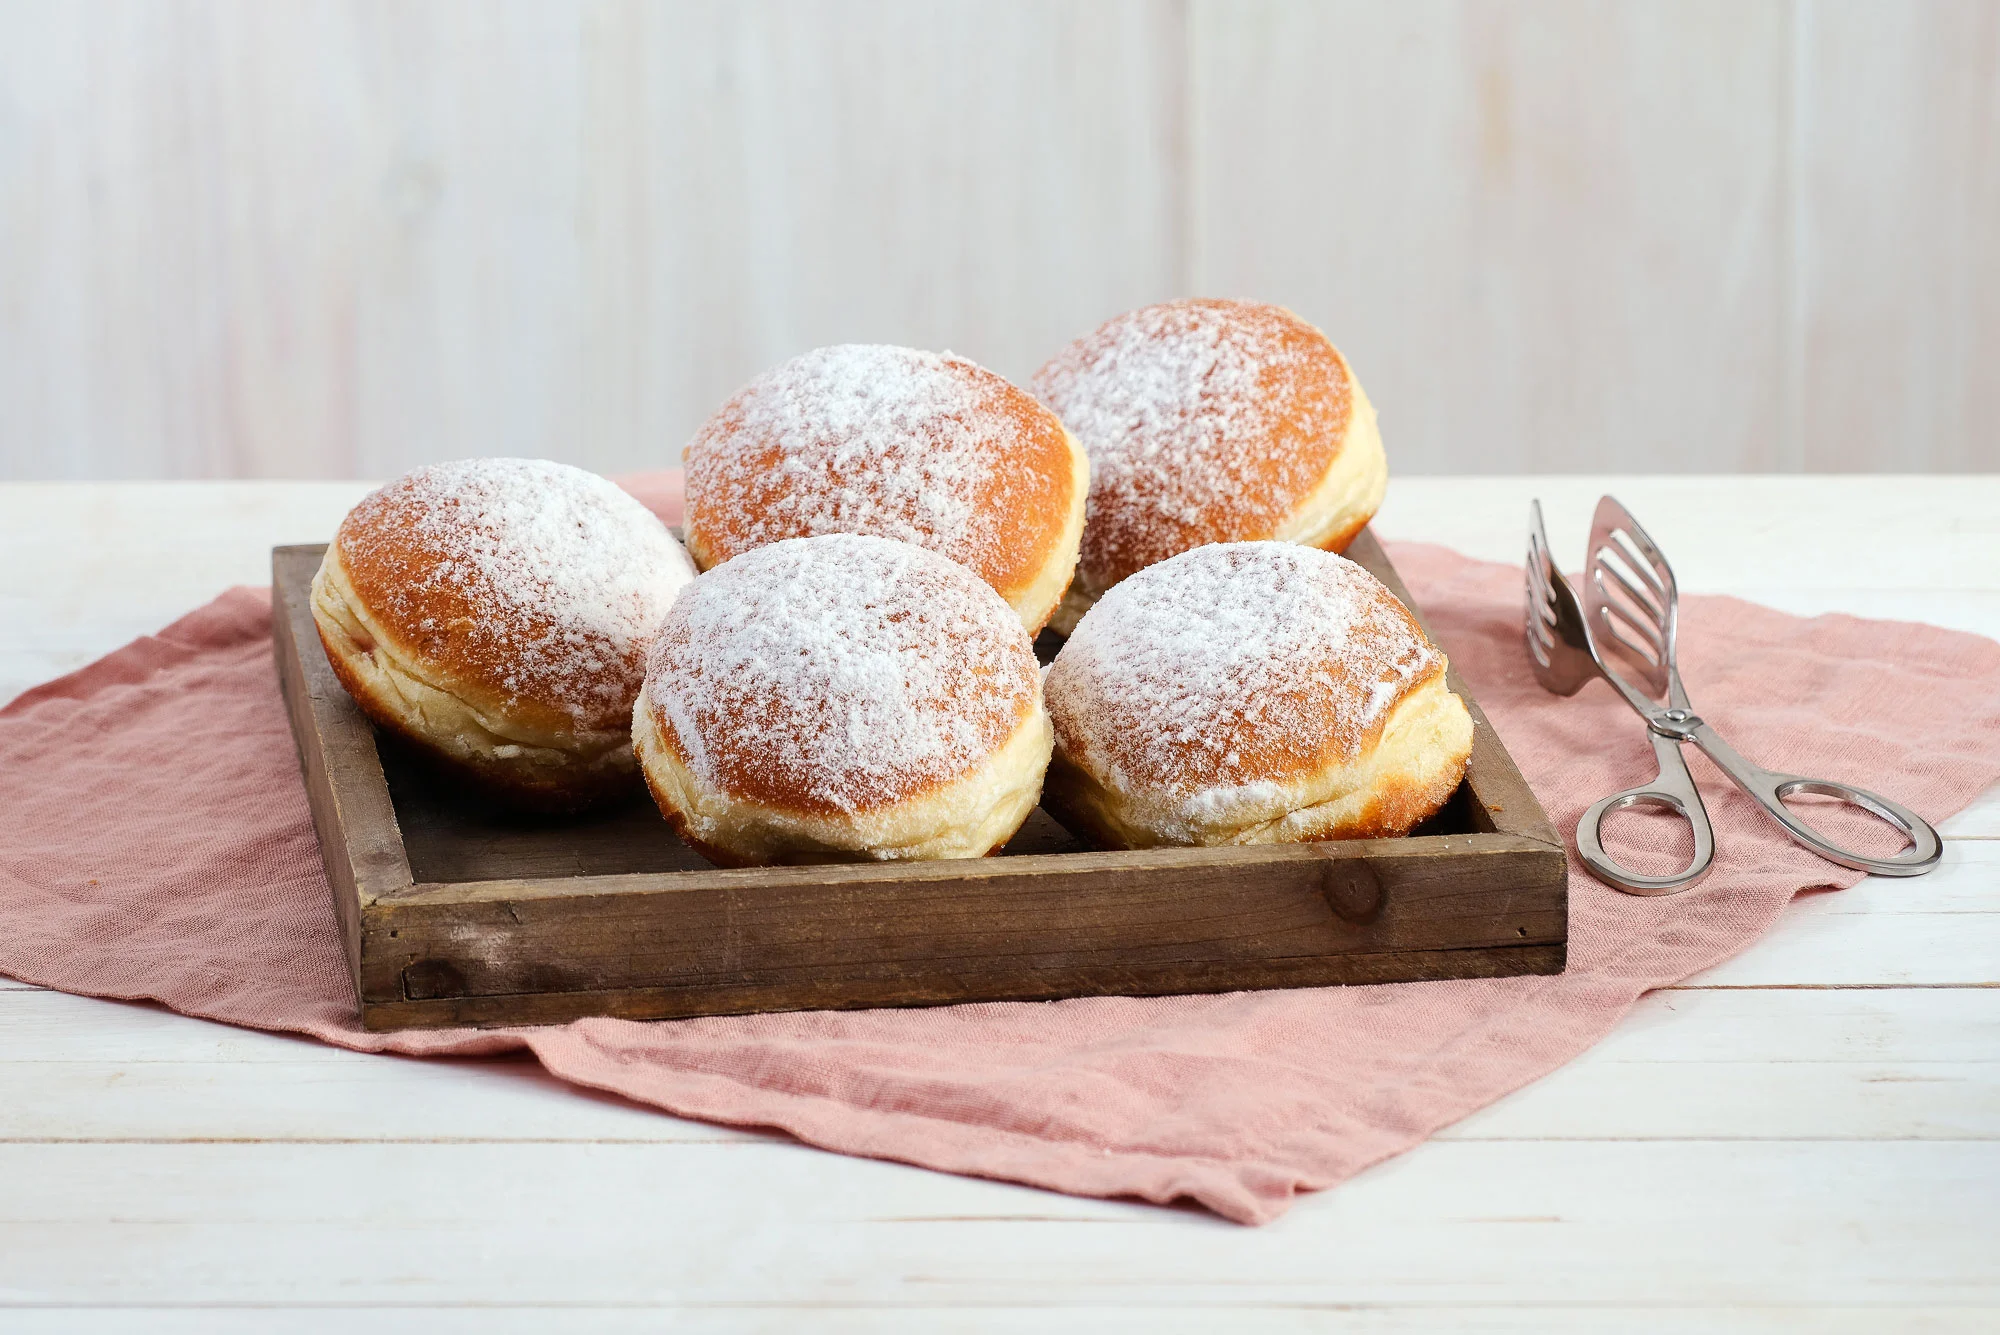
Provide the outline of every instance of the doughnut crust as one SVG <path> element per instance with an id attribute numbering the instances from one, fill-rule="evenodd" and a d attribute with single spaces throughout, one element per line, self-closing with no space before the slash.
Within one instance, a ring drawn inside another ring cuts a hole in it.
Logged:
<path id="1" fill-rule="evenodd" d="M 636 789 L 629 733 L 631 706 L 643 678 L 645 649 L 670 603 L 695 574 L 683 550 L 656 517 L 608 481 L 582 470 L 542 461 L 492 459 L 443 464 L 417 470 L 369 495 L 344 519 L 313 581 L 310 607 L 334 674 L 371 720 L 492 795 L 532 809 L 566 812 Z"/>
<path id="2" fill-rule="evenodd" d="M 1052 625 L 1067 634 L 1095 598 L 1138 570 L 1203 544 L 1269 539 L 1341 552 L 1377 510 L 1385 493 L 1387 470 L 1374 410 L 1342 355 L 1319 330 L 1280 307 L 1240 301 L 1182 300 L 1138 309 L 1115 318 L 1057 354 L 1035 375 L 1034 388 L 1084 444 L 1091 460 L 1092 482 L 1078 574 Z"/>
<path id="3" fill-rule="evenodd" d="M 1057 741 L 1042 804 L 1075 833 L 1109 848 L 1290 842 L 1403 835 L 1442 806 L 1462 779 L 1473 741 L 1470 715 L 1446 684 L 1446 662 L 1405 607 L 1365 570 L 1342 557 L 1288 542 L 1204 546 L 1149 567 L 1119 584 L 1087 613 L 1048 671 L 1045 688 Z"/>
<path id="4" fill-rule="evenodd" d="M 703 571 L 775 540 L 834 533 L 859 533 L 897 539 L 933 550 L 972 569 L 1001 595 L 1031 634 L 1045 624 L 1071 581 L 1077 559 L 1088 489 L 1088 457 L 1056 416 L 1029 394 L 965 358 L 892 346 L 844 345 L 809 352 L 760 376 L 713 415 L 686 448 L 686 533 L 689 552 Z"/>
<path id="5" fill-rule="evenodd" d="M 647 678 L 632 713 L 633 747 L 660 811 L 686 842 L 718 865 L 981 857 L 1007 841 L 1035 806 L 1053 743 L 1031 639 L 1010 607 L 968 569 L 913 544 L 865 535 L 823 535 L 760 546 L 702 575 L 672 607 L 649 654 Z"/>

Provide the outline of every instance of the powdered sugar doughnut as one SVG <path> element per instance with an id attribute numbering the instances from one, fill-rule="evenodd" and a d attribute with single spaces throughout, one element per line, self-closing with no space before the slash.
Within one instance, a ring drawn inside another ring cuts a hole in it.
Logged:
<path id="1" fill-rule="evenodd" d="M 1153 565 L 1118 584 L 1085 615 L 1047 673 L 1046 692 L 1057 741 L 1042 804 L 1072 830 L 1109 847 L 1286 842 L 1402 834 L 1437 810 L 1460 783 L 1470 752 L 1473 728 L 1465 705 L 1446 687 L 1446 662 L 1404 606 L 1364 569 L 1340 556 L 1281 541 L 1204 546 Z"/>
<path id="2" fill-rule="evenodd" d="M 967 569 L 915 545 L 870 536 L 829 535 L 782 541 L 750 551 L 699 577 L 668 614 L 650 654 L 647 678 L 631 720 L 635 747 L 661 813 L 694 848 L 724 866 L 875 859 L 979 857 L 1011 838 L 1035 804 L 1053 743 L 1029 636 L 1006 603 Z"/>
<path id="3" fill-rule="evenodd" d="M 1031 633 L 1044 625 L 1074 573 L 1088 484 L 1088 460 L 1054 414 L 1025 392 L 965 358 L 890 346 L 846 345 L 812 351 L 760 376 L 709 419 L 686 449 L 686 531 L 690 553 L 704 571 L 753 548 L 788 538 L 834 533 L 863 533 L 906 541 L 940 553 L 970 568 L 1002 595 Z"/>
<path id="4" fill-rule="evenodd" d="M 582 470 L 542 460 L 484 459 L 423 467 L 370 494 L 345 517 L 313 583 L 311 607 L 329 660 L 344 686 L 371 718 L 496 791 L 535 806 L 567 810 L 635 785 L 628 725 L 652 634 L 694 571 L 684 551 L 657 518 L 609 481 Z"/>
<path id="5" fill-rule="evenodd" d="M 1373 409 L 1344 359 L 1321 332 L 1280 307 L 1239 301 L 1181 300 L 1143 308 L 1117 317 L 1058 353 L 1034 378 L 1035 390 L 1081 441 L 1091 457 L 1092 481 L 1078 575 L 1053 625 L 1066 634 L 1094 599 L 1138 570 L 1201 544 L 1275 538 L 1341 552 L 1378 509 L 1386 488 L 1386 464 Z"/>

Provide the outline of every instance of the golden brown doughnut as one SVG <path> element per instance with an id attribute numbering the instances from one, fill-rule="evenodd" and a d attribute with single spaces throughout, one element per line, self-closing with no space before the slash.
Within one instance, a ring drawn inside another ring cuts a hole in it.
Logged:
<path id="1" fill-rule="evenodd" d="M 823 535 L 760 546 L 700 576 L 671 608 L 650 653 L 647 677 L 632 716 L 633 745 L 662 814 L 694 849 L 722 866 L 984 856 L 1012 836 L 1035 805 L 1051 748 L 1051 733 L 1029 636 L 1005 601 L 965 567 L 912 544 L 866 535 Z"/>
<path id="2" fill-rule="evenodd" d="M 998 591 L 1031 634 L 1044 624 L 1061 599 L 1075 568 L 1088 487 L 1088 461 L 1055 415 L 1022 390 L 965 358 L 890 346 L 844 345 L 812 351 L 766 373 L 737 394 L 704 424 L 687 448 L 685 530 L 690 554 L 704 571 L 758 546 L 789 538 L 831 533 L 863 533 L 915 543 L 966 565 Z"/>
<path id="3" fill-rule="evenodd" d="M 345 517 L 312 584 L 311 606 L 328 661 L 368 717 L 492 792 L 538 809 L 572 810 L 614 793 L 636 791 L 629 733 L 632 704 L 643 678 L 645 649 L 669 605 L 695 573 L 683 550 L 657 518 L 612 483 L 582 470 L 544 461 L 484 459 L 423 467 L 370 494 Z"/>
<path id="4" fill-rule="evenodd" d="M 1339 556 L 1283 541 L 1204 546 L 1151 566 L 1116 585 L 1086 614 L 1048 671 L 1045 688 L 1057 739 L 1042 804 L 1070 829 L 1107 847 L 1273 843 L 1404 834 L 1439 808 L 1459 785 L 1469 756 L 1473 731 L 1467 708 L 1446 686 L 1446 661 L 1402 604 L 1361 567 Z"/>
<path id="5" fill-rule="evenodd" d="M 1320 331 L 1280 307 L 1240 301 L 1182 300 L 1142 308 L 1115 318 L 1057 354 L 1034 377 L 1035 391 L 1087 448 L 1093 477 L 1077 577 L 1052 624 L 1066 634 L 1094 599 L 1138 570 L 1202 544 L 1267 539 L 1293 541 L 1338 553 L 1378 510 L 1386 488 L 1386 465 L 1374 411 L 1343 357 Z"/>

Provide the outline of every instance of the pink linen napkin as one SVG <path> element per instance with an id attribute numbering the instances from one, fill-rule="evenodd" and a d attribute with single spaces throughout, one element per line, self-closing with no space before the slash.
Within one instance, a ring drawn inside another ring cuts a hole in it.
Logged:
<path id="1" fill-rule="evenodd" d="M 1281 1214 L 1297 1191 L 1328 1187 L 1556 1068 L 1603 1036 L 1642 993 L 1729 958 L 1768 929 L 1794 893 L 1860 879 L 1795 847 L 1746 799 L 1698 766 L 1719 849 L 1717 872 L 1699 889 L 1659 900 L 1619 896 L 1572 868 L 1570 970 L 1561 976 L 1146 999 L 1119 998 L 642 1023 L 600 1019 L 547 1028 L 369 1033 L 360 1028 L 273 668 L 266 591 L 240 589 L 0 711 L 0 973 L 76 993 L 158 1001 L 194 1016 L 309 1035 L 352 1049 L 430 1055 L 532 1051 L 555 1075 L 698 1119 L 779 1128 L 820 1147 L 1089 1195 L 1195 1200 L 1237 1222 L 1260 1223 Z M 1683 669 L 1702 712 L 1758 762 L 1876 787 L 1938 821 L 2000 777 L 2000 644 L 1934 627 L 1829 616 L 1803 620 L 1725 597 L 1687 597 L 1682 604 Z M 1651 756 L 1638 721 L 1602 684 L 1562 701 L 1535 686 L 1520 647 L 1521 572 L 1428 546 L 1396 544 L 1392 555 L 1448 651 L 1562 831 L 1597 797 L 1651 776 Z M 678 476 L 633 479 L 635 495 L 677 518 Z"/>

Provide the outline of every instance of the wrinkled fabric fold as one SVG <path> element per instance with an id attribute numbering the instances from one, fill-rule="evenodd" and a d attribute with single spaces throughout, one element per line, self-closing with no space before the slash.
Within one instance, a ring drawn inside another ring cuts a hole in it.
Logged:
<path id="1" fill-rule="evenodd" d="M 161 631 L 13 701 L 0 720 L 0 973 L 71 992 L 156 1002 L 209 1020 L 307 1034 L 352 1050 L 473 1056 L 527 1048 L 556 1076 L 695 1118 L 781 1129 L 815 1146 L 1086 1195 L 1193 1200 L 1241 1223 L 1275 1218 L 1299 1191 L 1329 1187 L 1561 1065 L 1603 1036 L 1641 994 L 1735 955 L 1770 927 L 1794 893 L 1860 879 L 1795 847 L 1749 801 L 1697 763 L 1719 848 L 1716 873 L 1695 891 L 1655 900 L 1618 895 L 1572 869 L 1570 969 L 1559 976 L 1161 998 L 1102 998 L 893 1011 L 799 1013 L 650 1023 L 597 1019 L 548 1028 L 369 1033 L 361 1029 L 272 663 L 267 591 L 238 588 Z M 2000 778 L 2000 644 L 1933 627 L 1828 616 L 1804 620 L 1728 598 L 1682 599 L 1682 668 L 1704 715 L 1759 763 L 1878 788 L 1939 821 Z M 1428 546 L 1395 544 L 1390 551 L 1440 640 L 1562 831 L 1593 799 L 1651 775 L 1643 727 L 1601 683 L 1566 701 L 1539 691 L 1520 648 L 1521 572 Z M 678 517 L 678 478 L 656 475 L 626 483 L 669 518 Z M 1640 824 L 1634 840 L 1669 841 Z"/>

